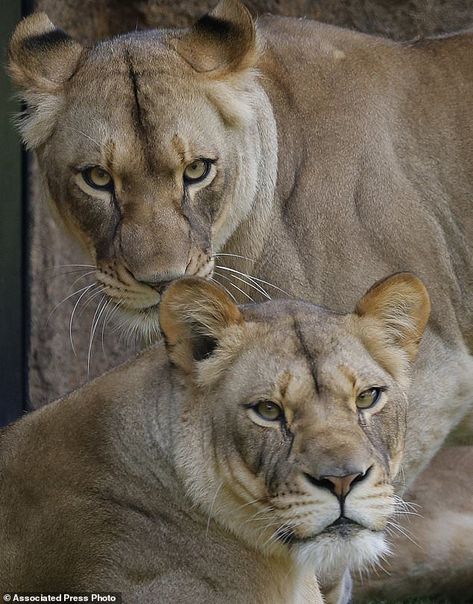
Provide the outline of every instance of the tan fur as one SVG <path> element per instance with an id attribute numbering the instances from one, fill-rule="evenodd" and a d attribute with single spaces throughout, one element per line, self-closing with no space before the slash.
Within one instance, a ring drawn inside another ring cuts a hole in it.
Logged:
<path id="1" fill-rule="evenodd" d="M 60 43 L 58 55 L 37 47 L 33 72 L 22 48 L 33 34 L 48 41 L 49 22 L 37 15 L 20 24 L 10 49 L 10 70 L 26 96 L 41 89 L 50 96 L 50 57 L 64 56 L 64 74 L 75 64 L 75 71 L 52 96 L 59 101 L 53 130 L 51 104 L 34 101 L 22 129 L 26 143 L 35 148 L 47 181 L 50 195 L 64 221 L 84 243 L 98 266 L 97 277 L 112 298 L 141 318 L 144 330 L 157 334 L 157 306 L 164 283 L 184 274 L 211 277 L 216 263 L 250 273 L 296 296 L 342 311 L 352 308 L 358 296 L 374 281 L 391 272 L 412 270 L 422 278 L 431 293 L 432 314 L 412 372 L 403 473 L 408 486 L 450 435 L 472 443 L 473 367 L 473 216 L 473 127 L 471 118 L 473 34 L 467 33 L 403 44 L 305 20 L 264 17 L 255 25 L 237 0 L 222 0 L 215 13 L 189 30 L 141 32 L 119 37 L 78 53 L 75 42 Z M 115 177 L 115 198 L 88 190 L 71 172 L 86 164 L 101 165 Z M 183 192 L 182 177 L 185 164 L 198 156 L 217 159 L 211 181 Z M 392 360 L 401 371 L 405 360 L 395 355 Z M 249 293 L 251 288 L 235 280 L 237 286 Z M 214 255 L 220 252 L 238 255 L 232 258 Z"/>
<path id="2" fill-rule="evenodd" d="M 161 344 L 61 400 L 31 414 L 0 433 L 0 579 L 3 591 L 60 591 L 108 590 L 121 592 L 128 603 L 323 604 L 313 569 L 328 582 L 336 581 L 345 568 L 358 568 L 386 553 L 383 532 L 396 508 L 393 484 L 399 467 L 391 461 L 402 456 L 407 408 L 404 386 L 369 355 L 361 323 L 370 316 L 342 315 L 300 301 L 273 302 L 239 309 L 216 285 L 194 279 L 174 282 L 166 291 L 160 309 L 167 349 Z M 398 305 L 407 290 L 419 289 L 418 280 L 409 274 L 384 281 L 385 305 Z M 355 474 L 359 477 L 344 498 L 344 517 L 353 523 L 332 525 L 341 517 L 342 505 L 325 478 Z M 386 389 L 372 409 L 358 411 L 355 402 L 359 393 L 375 385 Z M 284 420 L 269 422 L 252 407 L 261 401 L 274 400 L 284 411 Z M 403 353 L 398 341 L 386 345 Z M 199 353 L 211 339 L 212 345 L 203 356 Z M 418 333 L 420 327 L 412 314 L 413 330 Z M 378 329 L 386 332 L 390 327 L 380 322 Z M 370 304 L 370 292 L 363 298 L 368 309 Z M 422 303 L 428 312 L 428 297 Z"/>
<path id="3" fill-rule="evenodd" d="M 473 483 L 471 479 L 471 471 L 473 467 L 473 450 L 469 447 L 445 448 L 435 457 L 431 465 L 419 477 L 414 488 L 406 494 L 406 500 L 412 504 L 407 509 L 408 514 L 397 518 L 402 530 L 410 536 L 407 540 L 400 531 L 393 530 L 391 538 L 393 555 L 387 557 L 382 570 L 356 587 L 356 602 L 367 602 L 378 600 L 397 602 L 401 599 L 419 596 L 446 597 L 456 603 L 471 602 L 473 591 L 473 575 L 471 571 L 473 564 Z"/>

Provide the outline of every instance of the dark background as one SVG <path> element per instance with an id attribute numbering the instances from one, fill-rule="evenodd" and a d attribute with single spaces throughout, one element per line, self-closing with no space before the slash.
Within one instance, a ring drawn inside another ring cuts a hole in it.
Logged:
<path id="1" fill-rule="evenodd" d="M 97 304 L 92 301 L 75 320 L 73 331 L 77 356 L 73 353 L 69 338 L 69 319 L 77 296 L 65 301 L 53 312 L 54 307 L 72 292 L 90 282 L 85 278 L 70 287 L 81 274 L 77 269 L 60 265 L 89 263 L 78 248 L 54 222 L 46 200 L 42 198 L 40 180 L 34 158 L 22 156 L 18 138 L 11 121 L 15 106 L 4 70 L 0 74 L 0 415 L 0 424 L 6 424 L 27 409 L 39 407 L 78 386 L 87 379 L 87 357 L 90 327 Z M 270 13 L 291 16 L 304 16 L 369 33 L 376 33 L 396 39 L 410 39 L 473 27 L 473 0 L 248 0 L 246 4 L 254 14 Z M 188 0 L 181 2 L 169 0 L 38 0 L 35 8 L 46 11 L 55 24 L 83 41 L 90 41 L 134 29 L 189 25 L 217 2 L 206 0 Z M 106 329 L 102 348 L 100 332 L 92 349 L 90 376 L 94 376 L 115 365 L 134 353 L 139 345 L 125 342 L 113 329 Z M 20 17 L 33 9 L 32 3 L 18 0 L 0 0 L 0 41 L 4 57 L 8 37 Z"/>

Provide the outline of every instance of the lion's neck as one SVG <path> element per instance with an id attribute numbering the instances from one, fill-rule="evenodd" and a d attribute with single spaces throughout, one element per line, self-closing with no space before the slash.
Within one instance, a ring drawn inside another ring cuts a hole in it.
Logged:
<path id="1" fill-rule="evenodd" d="M 265 205 L 257 196 L 252 212 L 232 235 L 222 251 L 247 257 L 252 261 L 235 261 L 229 266 L 270 282 L 291 294 L 342 311 L 352 307 L 359 292 L 371 282 L 398 270 L 413 270 L 429 283 L 443 282 L 446 286 L 433 294 L 432 324 L 456 337 L 459 329 L 470 343 L 473 308 L 464 285 L 473 282 L 471 261 L 473 233 L 470 205 L 472 186 L 469 158 L 473 131 L 468 120 L 470 99 L 473 94 L 473 75 L 466 67 L 472 56 L 471 34 L 433 41 L 411 48 L 320 24 L 304 24 L 303 28 L 293 20 L 273 20 L 265 29 L 269 42 L 260 69 L 277 127 L 278 169 L 275 191 Z M 261 182 L 268 177 L 262 169 Z M 438 50 L 430 53 L 430 45 Z"/>

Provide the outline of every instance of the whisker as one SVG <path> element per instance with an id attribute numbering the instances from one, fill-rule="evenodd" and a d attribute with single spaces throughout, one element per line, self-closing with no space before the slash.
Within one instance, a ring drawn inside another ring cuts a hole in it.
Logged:
<path id="1" fill-rule="evenodd" d="M 232 298 L 236 305 L 238 302 L 234 296 L 225 286 L 214 279 L 210 277 L 210 281 L 214 282 L 214 283 L 223 288 L 226 293 Z"/>
<path id="2" fill-rule="evenodd" d="M 287 521 L 286 521 L 277 528 L 267 540 L 263 543 L 262 548 L 264 548 L 270 545 L 275 541 L 276 541 L 281 533 L 281 531 L 284 531 L 291 528 Z"/>
<path id="3" fill-rule="evenodd" d="M 75 284 L 82 279 L 88 276 L 96 273 L 95 269 L 94 271 L 89 271 L 75 279 L 71 285 L 70 284 L 69 289 L 72 289 Z"/>
<path id="4" fill-rule="evenodd" d="M 415 508 L 420 509 L 422 506 L 413 502 L 406 501 L 401 497 L 398 495 L 393 495 L 393 499 L 398 503 L 408 508 L 417 509 Z"/>
<path id="5" fill-rule="evenodd" d="M 106 326 L 118 309 L 120 305 L 120 302 L 115 302 L 109 310 L 109 311 L 104 318 L 101 335 L 102 349 L 102 350 L 105 355 L 104 339 L 104 335 Z M 108 301 L 113 304 L 113 302 L 112 298 Z"/>
<path id="6" fill-rule="evenodd" d="M 242 255 L 226 253 L 217 253 L 212 255 L 215 257 L 218 257 L 223 256 L 236 258 L 243 259 L 247 260 L 251 262 L 256 262 L 256 260 Z"/>
<path id="7" fill-rule="evenodd" d="M 59 271 L 55 272 L 48 276 L 49 279 L 56 279 L 60 277 L 66 277 L 70 275 L 74 275 L 79 273 L 83 273 L 87 270 L 84 268 L 80 269 L 74 269 L 66 271 Z M 53 271 L 51 270 L 46 269 L 45 273 L 49 273 Z M 92 271 L 90 272 L 94 272 L 96 271 Z"/>
<path id="8" fill-rule="evenodd" d="M 99 289 L 93 292 L 94 293 L 90 292 L 91 294 L 87 299 L 84 304 L 78 316 L 80 318 L 83 314 L 85 310 L 89 305 L 93 299 L 102 293 L 106 290 L 106 286 L 100 286 L 98 283 L 97 285 Z"/>
<path id="9" fill-rule="evenodd" d="M 94 336 L 101 317 L 103 312 L 107 305 L 107 303 L 104 303 L 105 295 L 100 300 L 97 306 L 92 322 L 90 334 L 89 339 L 89 343 L 87 361 L 87 375 L 89 379 L 90 373 L 90 368 L 91 354 Z"/>
<path id="10" fill-rule="evenodd" d="M 76 302 L 71 313 L 69 324 L 69 337 L 74 356 L 77 356 L 74 344 L 72 332 L 73 324 L 73 320 L 75 312 L 81 300 L 93 286 L 100 287 L 100 286 L 93 283 L 87 287 L 85 289 Z"/>
<path id="11" fill-rule="evenodd" d="M 214 270 L 214 273 L 220 277 L 221 278 L 225 280 L 233 287 L 240 292 L 248 299 L 253 303 L 255 302 L 253 298 L 236 285 L 228 278 Z"/>
<path id="12" fill-rule="evenodd" d="M 93 265 L 89 264 L 61 264 L 57 265 L 54 265 L 54 266 L 47 269 L 45 271 L 52 270 L 59 268 L 92 268 L 96 269 L 97 268 Z"/>
<path id="13" fill-rule="evenodd" d="M 260 285 L 249 275 L 241 272 L 229 267 L 218 265 L 216 265 L 216 269 L 217 268 L 230 272 L 234 278 L 239 278 L 235 276 L 238 275 L 245 278 L 252 283 L 254 287 L 258 289 L 259 292 L 269 299 L 271 299 L 269 295 L 264 288 Z M 249 285 L 251 283 L 246 283 Z"/>
<path id="14" fill-rule="evenodd" d="M 419 543 L 416 542 L 409 534 L 407 530 L 402 527 L 398 524 L 393 522 L 394 521 L 388 521 L 386 531 L 388 532 L 390 531 L 389 527 L 392 527 L 391 530 L 392 531 L 396 530 L 410 541 L 417 547 L 422 550 L 423 550 Z M 394 534 L 393 531 L 392 534 Z"/>
<path id="15" fill-rule="evenodd" d="M 106 301 L 104 309 L 104 313 L 101 332 L 101 345 L 102 351 L 105 355 L 104 336 L 104 330 L 106 322 L 107 316 L 107 307 L 110 311 L 110 306 L 113 302 L 114 301 L 110 298 Z"/>
<path id="16" fill-rule="evenodd" d="M 48 316 L 46 323 L 47 326 L 48 324 L 50 319 L 53 314 L 61 305 L 74 296 L 87 289 L 94 285 L 95 284 L 91 284 L 91 285 L 86 286 L 70 294 L 62 300 L 57 304 L 54 307 Z"/>
<path id="17" fill-rule="evenodd" d="M 250 275 L 229 267 L 224 267 L 220 266 L 217 268 L 222 268 L 228 271 L 236 273 L 248 278 L 253 281 L 267 285 L 283 293 L 288 296 L 290 296 L 290 294 L 284 290 L 277 286 L 271 283 L 259 278 L 252 275 Z"/>
<path id="18" fill-rule="evenodd" d="M 267 292 L 258 284 L 254 282 L 249 279 L 244 279 L 234 274 L 232 269 L 231 273 L 231 277 L 243 283 L 248 286 L 252 287 L 256 291 L 261 294 L 269 300 L 271 300 L 271 298 Z M 219 266 L 217 264 L 216 268 L 226 270 L 227 267 Z"/>
<path id="19" fill-rule="evenodd" d="M 260 498 L 256 498 L 239 506 L 236 510 L 237 511 L 238 511 L 244 508 L 257 503 L 263 503 L 264 499 Z"/>
<path id="20" fill-rule="evenodd" d="M 206 538 L 208 537 L 209 527 L 210 527 L 211 517 L 214 505 L 216 501 L 218 494 L 222 487 L 224 483 L 221 481 L 215 492 L 214 496 L 212 500 L 208 515 L 208 517 L 206 529 Z"/>
<path id="21" fill-rule="evenodd" d="M 87 134 L 80 130 L 72 126 L 68 125 L 66 127 L 80 134 L 91 141 L 92 142 L 101 150 L 102 147 L 101 147 L 100 143 Z"/>

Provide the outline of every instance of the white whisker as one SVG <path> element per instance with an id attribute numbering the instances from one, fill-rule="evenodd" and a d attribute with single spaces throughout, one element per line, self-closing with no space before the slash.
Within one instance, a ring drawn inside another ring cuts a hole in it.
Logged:
<path id="1" fill-rule="evenodd" d="M 81 300 L 94 285 L 98 288 L 101 286 L 93 284 L 87 286 L 76 302 L 71 313 L 69 324 L 69 337 L 74 356 L 77 356 L 74 344 L 72 332 L 73 324 L 73 320 L 75 312 Z"/>
<path id="2" fill-rule="evenodd" d="M 407 529 L 403 528 L 399 524 L 392 521 L 388 521 L 387 524 L 388 525 L 386 529 L 387 532 L 391 532 L 391 534 L 394 534 L 395 529 L 396 530 L 410 541 L 417 547 L 422 550 L 423 550 L 419 543 L 416 542 L 410 535 Z M 388 527 L 392 527 L 391 529 Z"/>
<path id="3" fill-rule="evenodd" d="M 252 287 L 256 291 L 261 294 L 269 300 L 271 300 L 271 298 L 267 292 L 260 285 L 253 281 L 249 278 L 244 278 L 232 273 L 234 273 L 233 269 L 230 269 L 231 277 L 243 283 L 248 286 Z M 217 269 L 227 270 L 228 267 L 216 266 Z"/>
<path id="4" fill-rule="evenodd" d="M 236 285 L 228 278 L 221 274 L 216 271 L 213 272 L 221 278 L 225 280 L 233 287 L 240 292 L 249 300 L 253 303 L 254 303 L 254 299 L 240 288 Z"/>
<path id="5" fill-rule="evenodd" d="M 215 256 L 213 257 L 218 257 L 223 256 L 236 258 L 243 259 L 247 260 L 251 262 L 256 262 L 256 260 L 242 255 L 226 253 L 218 253 L 213 255 Z"/>
<path id="6" fill-rule="evenodd" d="M 100 286 L 98 283 L 97 286 L 99 289 L 89 293 L 91 293 L 91 294 L 87 299 L 84 304 L 78 316 L 80 318 L 93 299 L 105 291 L 106 287 L 104 286 Z"/>
<path id="7" fill-rule="evenodd" d="M 104 332 L 107 316 L 108 315 L 107 308 L 110 310 L 110 305 L 111 305 L 113 301 L 110 297 L 105 303 L 105 306 L 103 310 L 104 314 L 103 315 L 103 319 L 101 333 L 101 343 L 102 351 L 105 355 L 104 336 Z"/>
<path id="8" fill-rule="evenodd" d="M 88 276 L 96 273 L 95 269 L 94 271 L 89 271 L 83 274 L 74 280 L 72 284 L 69 287 L 69 289 L 72 289 L 75 284 L 82 279 Z"/>
<path id="9" fill-rule="evenodd" d="M 252 275 L 250 275 L 229 267 L 224 267 L 220 266 L 217 268 L 223 268 L 228 271 L 236 273 L 258 283 L 262 283 L 271 287 L 283 293 L 288 296 L 290 296 L 290 294 L 284 290 L 277 286 L 271 283 L 259 278 Z"/>
<path id="10" fill-rule="evenodd" d="M 120 302 L 114 302 L 114 303 L 109 311 L 104 318 L 103 324 L 102 327 L 101 339 L 102 343 L 102 350 L 105 354 L 104 341 L 104 337 L 105 329 L 107 324 L 112 318 L 119 308 L 120 306 Z M 109 302 L 113 302 L 112 298 Z"/>
<path id="11" fill-rule="evenodd" d="M 87 359 L 87 376 L 90 377 L 90 368 L 91 354 L 94 336 L 102 314 L 108 303 L 104 303 L 105 295 L 100 300 L 97 306 L 92 322 L 89 340 L 88 354 Z"/>
<path id="12" fill-rule="evenodd" d="M 206 529 L 206 537 L 208 537 L 208 535 L 211 519 L 213 508 L 215 504 L 218 494 L 222 487 L 224 483 L 221 481 L 215 492 L 214 496 L 212 500 L 208 515 L 208 517 Z"/>
<path id="13" fill-rule="evenodd" d="M 61 265 L 56 265 L 45 270 L 53 270 L 59 268 L 92 268 L 96 269 L 97 268 L 93 265 L 89 264 L 59 264 Z"/>
<path id="14" fill-rule="evenodd" d="M 95 284 L 91 284 L 91 285 L 86 286 L 70 294 L 62 300 L 57 304 L 54 307 L 48 316 L 46 323 L 46 325 L 48 324 L 50 319 L 52 315 L 61 305 L 74 296 L 87 289 L 94 285 Z"/>
<path id="15" fill-rule="evenodd" d="M 83 131 L 69 125 L 66 126 L 66 127 L 80 134 L 91 141 L 92 142 L 100 149 L 101 151 L 102 147 L 98 141 L 97 141 L 87 134 L 83 132 Z"/>
<path id="16" fill-rule="evenodd" d="M 236 305 L 238 302 L 234 296 L 225 286 L 214 279 L 210 277 L 210 281 L 214 282 L 216 284 L 220 287 L 224 289 L 225 292 L 232 298 Z"/>

